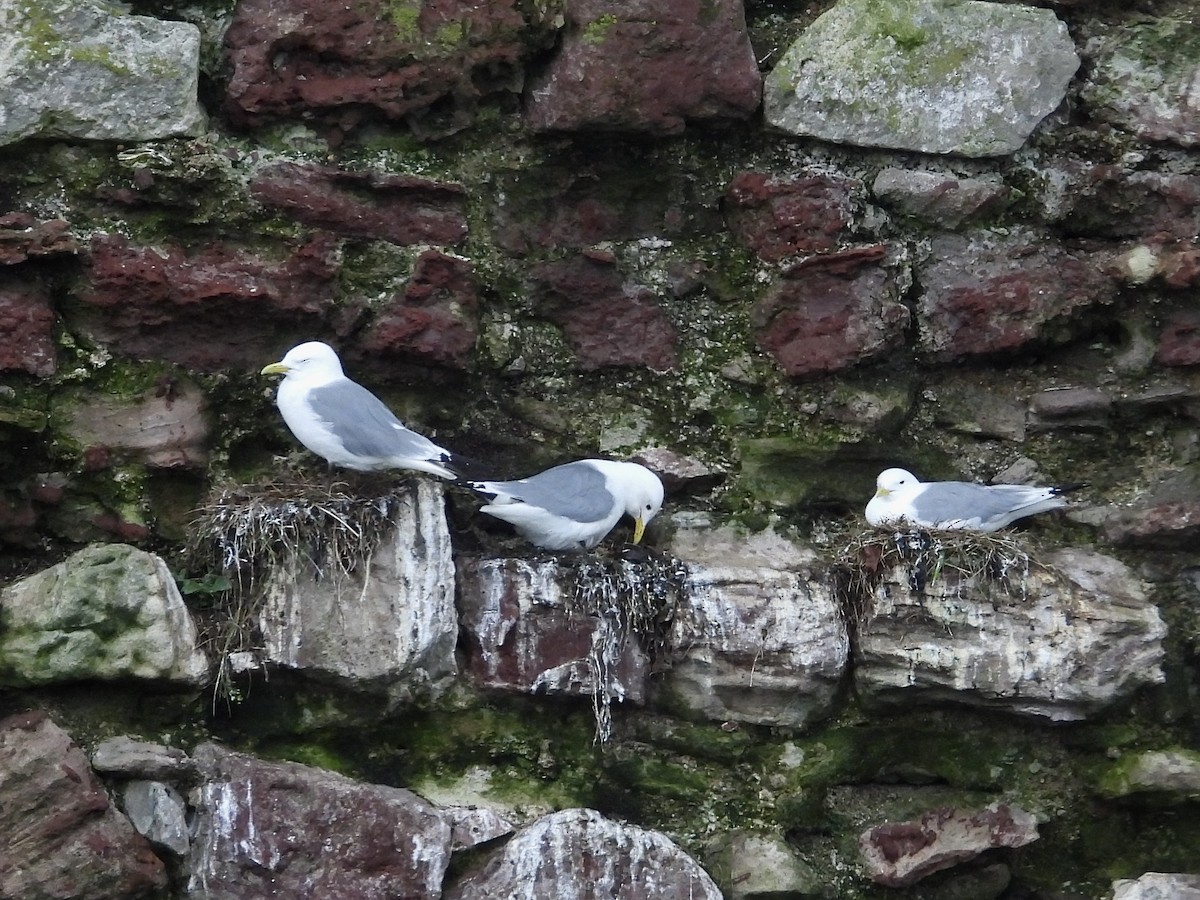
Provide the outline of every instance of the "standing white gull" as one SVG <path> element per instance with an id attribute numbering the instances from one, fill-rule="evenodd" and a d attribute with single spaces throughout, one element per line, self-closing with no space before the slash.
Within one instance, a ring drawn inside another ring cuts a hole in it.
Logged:
<path id="1" fill-rule="evenodd" d="M 277 391 L 277 405 L 288 428 L 307 449 L 334 465 L 360 471 L 406 469 L 424 472 L 448 479 L 457 479 L 451 453 L 428 439 L 406 428 L 373 393 L 345 376 L 337 353 L 328 344 L 312 341 L 293 347 L 280 361 L 263 367 L 261 374 L 284 376 Z"/>
<path id="2" fill-rule="evenodd" d="M 511 523 L 524 537 L 537 546 L 552 550 L 590 549 L 598 544 L 625 514 L 634 520 L 633 543 L 640 542 L 646 524 L 661 510 L 665 490 L 659 478 L 647 468 L 636 463 L 588 459 L 559 465 L 527 478 L 508 481 L 470 481 L 467 485 L 491 500 L 480 511 Z"/>
<path id="3" fill-rule="evenodd" d="M 969 530 L 988 532 L 996 531 L 1021 518 L 1067 505 L 1060 495 L 1083 486 L 1079 484 L 1045 487 L 1007 484 L 987 485 L 956 481 L 923 483 L 905 469 L 889 468 L 878 475 L 876 492 L 864 511 L 868 523 L 874 526 L 906 523 L 923 528 Z"/>

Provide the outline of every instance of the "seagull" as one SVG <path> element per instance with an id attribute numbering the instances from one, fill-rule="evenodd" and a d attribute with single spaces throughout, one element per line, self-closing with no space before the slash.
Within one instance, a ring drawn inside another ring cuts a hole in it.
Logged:
<path id="1" fill-rule="evenodd" d="M 1046 487 L 1007 484 L 987 485 L 956 481 L 922 483 L 912 473 L 900 468 L 888 468 L 878 476 L 876 493 L 867 505 L 864 516 L 872 526 L 896 525 L 905 522 L 922 528 L 966 530 L 989 532 L 996 531 L 1021 518 L 1067 505 L 1060 495 L 1084 486 L 1080 484 Z"/>
<path id="2" fill-rule="evenodd" d="M 283 375 L 277 394 L 277 405 L 290 431 L 309 450 L 333 465 L 359 471 L 406 469 L 429 473 L 445 479 L 457 480 L 453 454 L 423 436 L 410 430 L 370 391 L 345 376 L 337 353 L 327 343 L 312 341 L 293 346 L 280 361 L 265 366 L 260 373 L 266 375 Z"/>
<path id="3" fill-rule="evenodd" d="M 641 542 L 646 524 L 661 510 L 664 498 L 664 487 L 659 477 L 641 464 L 597 459 L 586 459 L 559 465 L 527 478 L 509 481 L 469 481 L 466 485 L 491 500 L 480 511 L 511 523 L 520 534 L 538 547 L 553 550 L 593 549 L 625 514 L 634 520 L 633 544 Z"/>

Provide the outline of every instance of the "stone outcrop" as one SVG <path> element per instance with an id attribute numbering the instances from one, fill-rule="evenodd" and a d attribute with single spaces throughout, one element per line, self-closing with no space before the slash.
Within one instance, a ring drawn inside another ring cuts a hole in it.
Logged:
<path id="1" fill-rule="evenodd" d="M 536 131 L 616 130 L 665 135 L 681 133 L 689 121 L 718 118 L 747 119 L 758 107 L 762 80 L 747 33 L 742 3 L 732 0 L 675 2 L 666 7 L 650 0 L 616 4 L 610 0 L 577 0 L 566 6 L 563 45 L 542 74 L 535 77 L 526 92 L 526 122 Z"/>
<path id="2" fill-rule="evenodd" d="M 917 314 L 921 350 L 940 361 L 1019 350 L 1033 341 L 1050 339 L 1054 332 L 1045 326 L 1060 323 L 1080 311 L 1112 301 L 1116 287 L 1098 271 L 1095 260 L 1031 235 L 1000 235 L 983 233 L 968 237 L 952 235 L 933 238 L 929 261 L 916 267 L 915 276 L 924 287 Z"/>
<path id="3" fill-rule="evenodd" d="M 455 117 L 468 118 L 479 98 L 519 90 L 524 48 L 521 38 L 525 24 L 515 2 L 504 1 L 479 5 L 435 2 L 387 3 L 382 0 L 357 0 L 331 9 L 318 0 L 251 0 L 237 4 L 224 40 L 226 57 L 233 71 L 224 102 L 229 113 L 240 124 L 255 126 L 290 118 L 318 115 L 334 128 L 348 128 L 369 117 L 420 122 L 439 103 L 453 103 Z M 454 131 L 467 123 L 453 117 L 447 127 Z"/>
<path id="4" fill-rule="evenodd" d="M 70 419 L 64 431 L 80 446 L 85 464 L 94 469 L 130 460 L 142 461 L 150 468 L 200 468 L 206 463 L 211 432 L 206 397 L 193 382 L 179 380 L 164 382 L 159 386 L 129 400 L 103 395 L 84 395 L 66 412 Z"/>
<path id="5" fill-rule="evenodd" d="M 567 897 L 602 896 L 620 900 L 721 900 L 721 893 L 707 873 L 662 833 L 614 821 L 591 809 L 569 809 L 549 815 L 520 831 L 501 849 L 482 860 L 442 895 L 447 900 L 482 900 L 499 897 Z"/>
<path id="6" fill-rule="evenodd" d="M 621 599 L 615 596 L 605 605 L 586 602 L 587 585 L 617 584 L 615 591 L 627 595 L 640 584 L 641 574 L 636 564 L 620 564 L 617 577 L 606 566 L 592 573 L 550 559 L 541 561 L 510 558 L 461 559 L 459 563 L 460 601 L 469 673 L 481 688 L 500 691 L 589 697 L 595 694 L 609 700 L 645 703 L 649 661 L 636 636 L 623 627 L 618 615 L 602 615 L 601 610 Z"/>
<path id="7" fill-rule="evenodd" d="M 790 267 L 756 305 L 751 316 L 759 346 L 773 356 L 785 373 L 795 377 L 834 372 L 884 355 L 901 347 L 911 314 L 900 300 L 908 281 L 907 270 L 897 258 L 898 254 L 885 244 L 818 254 Z"/>
<path id="8" fill-rule="evenodd" d="M 1050 10 L 971 1 L 949 8 L 924 0 L 895 0 L 878 9 L 864 0 L 842 0 L 805 30 L 779 61 L 764 84 L 764 109 L 767 122 L 787 132 L 857 145 L 979 157 L 1009 154 L 1019 149 L 1039 122 L 1059 105 L 1080 62 L 1066 27 Z"/>
<path id="9" fill-rule="evenodd" d="M 674 620 L 671 637 L 674 659 L 661 688 L 664 698 L 680 712 L 713 720 L 793 727 L 808 725 L 830 713 L 847 669 L 849 646 L 845 625 L 820 573 L 801 573 L 765 567 L 723 566 L 713 561 L 708 565 L 690 563 L 684 589 L 685 600 Z"/>
<path id="10" fill-rule="evenodd" d="M 197 645 L 197 630 L 165 563 L 159 557 L 127 545 L 92 545 L 51 568 L 14 583 L 0 591 L 0 685 L 43 685 L 92 680 L 137 680 L 189 685 L 201 685 L 208 676 L 208 661 Z"/>
<path id="11" fill-rule="evenodd" d="M 954 564 L 937 575 L 900 566 L 886 574 L 870 597 L 858 631 L 855 681 L 864 699 L 874 705 L 910 704 L 919 700 L 968 704 L 1060 721 L 1074 721 L 1093 715 L 1144 685 L 1162 682 L 1166 627 L 1156 607 L 1147 601 L 1144 586 L 1128 568 L 1113 558 L 1082 550 L 1062 550 L 1045 557 L 1045 570 L 1014 553 L 1006 560 L 1010 568 L 1003 581 L 952 571 Z"/>
<path id="12" fill-rule="evenodd" d="M 1004 804 L 994 804 L 982 810 L 939 809 L 930 811 L 913 821 L 887 823 L 875 826 L 862 833 L 859 840 L 860 852 L 871 878 L 878 883 L 895 888 L 908 886 L 934 873 L 972 859 L 989 849 L 1023 847 L 1038 838 L 1037 819 L 1030 813 L 1017 807 Z"/>
<path id="13" fill-rule="evenodd" d="M 426 696 L 456 674 L 455 650 L 458 628 L 455 606 L 455 572 L 441 486 L 428 479 L 414 479 L 392 512 L 391 524 L 367 558 L 350 562 L 329 559 L 318 565 L 301 553 L 285 554 L 277 568 L 266 575 L 265 601 L 259 615 L 266 662 L 302 671 L 314 677 L 345 681 L 366 689 L 384 689 L 399 696 Z"/>
<path id="14" fill-rule="evenodd" d="M 196 794 L 197 825 L 188 867 L 188 893 L 216 900 L 245 900 L 265 896 L 362 898 L 372 900 L 396 897 L 438 897 L 451 852 L 451 825 L 437 809 L 405 789 L 359 783 L 342 776 L 298 764 L 267 762 L 204 743 L 194 753 L 203 781 Z"/>
<path id="15" fill-rule="evenodd" d="M 164 360 L 203 371 L 232 366 L 257 370 L 291 344 L 311 337 L 331 311 L 330 289 L 339 270 L 336 242 L 327 234 L 315 236 L 294 247 L 281 248 L 282 260 L 274 260 L 219 242 L 193 252 L 175 244 L 155 248 L 133 245 L 124 237 L 108 234 L 94 236 L 89 247 L 91 289 L 82 296 L 83 305 L 73 323 L 86 333 L 126 356 Z"/>
<path id="16" fill-rule="evenodd" d="M 1132 799 L 1161 804 L 1177 804 L 1200 800 L 1200 752 L 1181 748 L 1134 753 L 1118 761 L 1101 778 L 1100 789 L 1106 796 Z"/>
<path id="17" fill-rule="evenodd" d="M 0 721 L 0 849 L 0 897 L 27 900 L 51 900 L 69 897 L 75 900 L 131 900 L 154 895 L 168 886 L 165 865 L 113 805 L 80 749 L 64 731 L 40 713 L 14 715 Z"/>
<path id="18" fill-rule="evenodd" d="M 6 0 L 3 7 L 6 26 L 1 52 L 7 62 L 0 74 L 0 146 L 28 138 L 139 141 L 201 132 L 206 119 L 197 99 L 200 41 L 199 29 L 189 23 L 115 13 L 111 7 L 88 0 L 48 0 L 34 4 Z"/>
<path id="19" fill-rule="evenodd" d="M 1095 69 L 1081 94 L 1090 114 L 1098 119 L 1132 131 L 1147 140 L 1169 142 L 1190 148 L 1200 144 L 1200 111 L 1191 99 L 1200 70 L 1189 22 L 1182 18 L 1134 23 L 1125 28 L 1101 27 L 1086 44 L 1085 50 Z"/>
<path id="20" fill-rule="evenodd" d="M 614 366 L 643 366 L 660 372 L 675 368 L 678 361 L 676 346 L 679 335 L 649 287 L 626 281 L 612 259 L 598 253 L 539 266 L 532 271 L 533 282 L 545 298 L 542 302 L 546 316 L 561 325 L 583 368 L 592 369 Z"/>
<path id="21" fill-rule="evenodd" d="M 1149 872 L 1135 879 L 1121 879 L 1113 883 L 1113 892 L 1111 900 L 1200 900 L 1200 875 L 1194 874 Z"/>
<path id="22" fill-rule="evenodd" d="M 260 202 L 308 225 L 356 237 L 381 239 L 401 246 L 424 243 L 455 245 L 466 236 L 465 191 L 461 185 L 376 171 L 358 172 L 324 166 L 302 165 L 284 162 L 269 166 L 260 171 L 249 186 L 249 194 Z"/>
<path id="23" fill-rule="evenodd" d="M 729 183 L 724 200 L 724 216 L 732 232 L 763 261 L 774 262 L 792 256 L 829 251 L 835 248 L 852 223 L 857 184 L 848 179 L 817 173 L 787 178 L 774 178 L 764 172 L 742 172 Z"/>

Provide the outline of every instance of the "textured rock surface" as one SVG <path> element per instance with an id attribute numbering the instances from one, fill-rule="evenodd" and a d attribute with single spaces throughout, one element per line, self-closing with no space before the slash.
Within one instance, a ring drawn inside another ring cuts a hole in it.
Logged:
<path id="1" fill-rule="evenodd" d="M 86 757 L 66 733 L 41 713 L 14 715 L 0 721 L 0 851 L 0 897 L 27 900 L 120 900 L 144 897 L 167 886 L 164 864 L 113 805 L 89 766 Z"/>
<path id="2" fill-rule="evenodd" d="M 86 291 L 76 324 L 86 333 L 125 355 L 169 361 L 204 371 L 231 365 L 257 370 L 290 342 L 296 343 L 311 336 L 331 308 L 329 292 L 339 269 L 336 243 L 327 235 L 313 237 L 296 247 L 282 248 L 283 260 L 275 260 L 220 243 L 210 244 L 193 253 L 173 244 L 154 248 L 132 245 L 126 238 L 108 234 L 95 236 L 90 245 L 90 291 Z"/>
<path id="3" fill-rule="evenodd" d="M 93 749 L 91 760 L 92 767 L 101 774 L 131 779 L 145 779 L 166 781 L 177 780 L 191 781 L 195 775 L 195 765 L 185 752 L 180 749 L 134 739 L 128 736 L 118 736 L 100 741 Z"/>
<path id="4" fill-rule="evenodd" d="M 1062 721 L 1085 719 L 1140 686 L 1161 682 L 1166 628 L 1156 607 L 1146 601 L 1143 584 L 1116 559 L 1083 550 L 1062 550 L 1045 558 L 1050 570 L 1033 569 L 1007 590 L 980 577 L 964 578 L 948 570 L 918 593 L 912 590 L 907 570 L 895 569 L 875 591 L 857 643 L 855 679 L 865 699 L 878 703 L 911 703 L 919 699 L 977 705 Z M 1040 636 L 1036 643 L 1029 642 L 1030 633 Z"/>
<path id="5" fill-rule="evenodd" d="M 8 586 L 0 594 L 0 683 L 15 685 L 44 684 L 93 680 L 142 679 L 193 685 L 202 683 L 208 675 L 208 662 L 197 645 L 197 630 L 165 563 L 158 557 L 127 545 L 92 545 L 53 567 Z"/>
<path id="6" fill-rule="evenodd" d="M 139 16 L 113 14 L 113 8 L 86 0 L 45 0 L 36 4 L 5 0 L 0 9 L 7 23 L 0 47 L 5 64 L 0 70 L 0 146 L 29 137 L 139 141 L 200 132 L 206 119 L 197 99 L 200 35 L 194 25 Z"/>
<path id="7" fill-rule="evenodd" d="M 1105 28 L 1087 44 L 1086 50 L 1096 69 L 1081 95 L 1090 113 L 1099 119 L 1130 130 L 1151 141 L 1169 141 L 1184 146 L 1196 146 L 1200 141 L 1200 109 L 1194 101 L 1195 86 L 1200 75 L 1200 60 L 1196 58 L 1193 24 L 1185 19 L 1166 18 L 1151 22 L 1136 23 L 1120 30 Z"/>
<path id="8" fill-rule="evenodd" d="M 186 806 L 182 797 L 171 785 L 156 781 L 135 780 L 126 784 L 121 791 L 121 806 L 136 830 L 153 845 L 178 856 L 186 855 L 190 845 Z"/>
<path id="9" fill-rule="evenodd" d="M 723 567 L 715 562 L 707 565 L 691 563 L 685 587 L 685 602 L 674 623 L 670 644 L 677 655 L 662 689 L 685 712 L 714 720 L 797 727 L 807 725 L 829 713 L 847 668 L 849 645 L 845 625 L 821 575 L 808 575 L 768 568 Z"/>
<path id="10" fill-rule="evenodd" d="M 332 773 L 297 764 L 265 762 L 204 743 L 194 751 L 204 779 L 196 799 L 197 825 L 188 871 L 190 895 L 220 900 L 243 900 L 267 896 L 306 898 L 337 897 L 383 900 L 396 897 L 437 897 L 450 856 L 451 828 L 440 812 L 411 792 L 397 788 L 359 783 Z"/>
<path id="11" fill-rule="evenodd" d="M 280 163 L 261 170 L 249 187 L 250 195 L 264 204 L 281 210 L 302 223 L 357 237 L 378 238 L 400 245 L 421 243 L 456 244 L 466 236 L 467 226 L 464 210 L 465 192 L 460 185 L 375 171 L 355 172 L 331 167 Z"/>
<path id="12" fill-rule="evenodd" d="M 50 376 L 56 371 L 56 363 L 53 330 L 56 319 L 47 290 L 42 287 L 0 275 L 0 370 L 20 370 L 36 376 Z"/>
<path id="13" fill-rule="evenodd" d="M 723 892 L 724 900 L 766 900 L 776 897 L 820 895 L 821 885 L 811 869 L 783 839 L 765 837 L 747 832 L 737 832 L 723 837 L 713 855 L 714 871 L 726 872 L 725 880 L 728 886 Z"/>
<path id="14" fill-rule="evenodd" d="M 900 347 L 911 314 L 900 300 L 907 278 L 905 270 L 889 257 L 889 247 L 879 245 L 816 255 L 788 269 L 755 306 L 752 317 L 759 345 L 774 357 L 787 374 L 795 377 L 837 371 Z"/>
<path id="15" fill-rule="evenodd" d="M 725 197 L 724 214 L 730 228 L 742 243 L 752 248 L 760 259 L 771 262 L 791 256 L 832 250 L 852 222 L 855 182 L 819 173 L 814 173 L 795 178 L 778 179 L 761 172 L 743 172 L 730 181 Z"/>
<path id="16" fill-rule="evenodd" d="M 500 850 L 490 855 L 443 894 L 445 900 L 488 900 L 500 897 L 523 900 L 545 897 L 601 896 L 615 900 L 721 900 L 721 893 L 705 871 L 661 833 L 613 821 L 590 809 L 567 809 L 544 818 L 523 829 Z"/>
<path id="17" fill-rule="evenodd" d="M 718 118 L 747 119 L 758 107 L 761 83 L 756 60 L 747 34 L 742 4 L 733 0 L 675 2 L 667 6 L 647 0 L 619 4 L 609 0 L 577 0 L 565 6 L 566 27 L 562 47 L 543 74 L 533 80 L 527 92 L 526 121 L 538 131 L 590 129 L 636 131 L 662 135 L 681 133 L 688 121 Z"/>
<path id="18" fill-rule="evenodd" d="M 1079 310 L 1111 301 L 1116 287 L 1098 271 L 1094 260 L 1028 234 L 998 235 L 984 233 L 974 237 L 948 236 L 933 238 L 930 259 L 914 273 L 925 289 L 917 313 L 921 349 L 937 360 L 946 360 L 1018 349 L 1039 338 L 1045 340 L 1055 333 L 1046 325 L 1061 322 Z"/>
<path id="19" fill-rule="evenodd" d="M 207 447 L 211 434 L 205 395 L 193 382 L 165 381 L 158 387 L 129 401 L 111 397 L 90 395 L 82 398 L 70 410 L 66 433 L 81 446 L 84 458 L 96 461 L 92 465 L 136 459 L 154 468 L 201 467 L 207 460 Z"/>
<path id="20" fill-rule="evenodd" d="M 764 84 L 764 112 L 768 123 L 791 133 L 860 145 L 979 157 L 1016 152 L 1041 120 L 1059 105 L 1080 62 L 1065 25 L 1049 10 L 972 1 L 949 7 L 924 0 L 893 0 L 877 8 L 865 0 L 842 0 L 809 27 L 782 57 Z"/>
<path id="21" fill-rule="evenodd" d="M 1037 821 L 1033 815 L 1017 807 L 1001 804 L 994 804 L 982 810 L 939 809 L 928 812 L 915 821 L 887 823 L 870 828 L 860 836 L 859 845 L 861 855 L 872 879 L 889 887 L 905 887 L 934 873 L 972 859 L 987 850 L 1000 847 L 1021 847 L 1038 839 Z"/>
<path id="22" fill-rule="evenodd" d="M 558 564 L 555 560 L 491 559 L 463 559 L 459 563 L 460 596 L 469 672 L 480 687 L 508 691 L 586 696 L 602 692 L 612 699 L 644 703 L 649 661 L 635 639 L 624 640 L 613 618 L 592 614 L 579 599 L 578 571 Z"/>
<path id="23" fill-rule="evenodd" d="M 1200 875 L 1192 874 L 1149 872 L 1136 879 L 1124 879 L 1113 882 L 1112 900 L 1200 900 Z"/>
<path id="24" fill-rule="evenodd" d="M 1175 749 L 1131 754 L 1117 762 L 1102 778 L 1101 789 L 1108 796 L 1120 797 L 1139 796 L 1145 799 L 1177 803 L 1200 800 L 1200 752 L 1184 749 Z"/>
<path id="25" fill-rule="evenodd" d="M 397 357 L 459 369 L 469 368 L 478 336 L 478 286 L 471 263 L 465 259 L 427 249 L 417 260 L 407 284 L 380 312 L 362 338 L 362 349 L 388 357 Z"/>
<path id="26" fill-rule="evenodd" d="M 678 333 L 649 288 L 625 280 L 611 258 L 602 255 L 582 256 L 539 266 L 532 271 L 534 284 L 545 298 L 542 303 L 546 316 L 561 325 L 582 366 L 588 369 L 627 365 L 643 366 L 660 371 L 674 368 L 678 361 L 676 349 Z"/>
<path id="27" fill-rule="evenodd" d="M 515 3 L 464 4 L 434 1 L 390 4 L 379 0 L 355 0 L 332 9 L 318 0 L 252 0 L 238 4 L 225 38 L 226 55 L 233 71 L 226 99 L 227 109 L 237 121 L 254 126 L 287 117 L 321 116 L 334 126 L 347 127 L 367 117 L 417 119 L 435 104 L 453 101 L 456 115 L 468 116 L 478 97 L 519 90 L 520 63 L 524 52 L 520 39 L 524 23 Z"/>
<path id="28" fill-rule="evenodd" d="M 307 559 L 293 557 L 267 576 L 267 595 L 259 619 L 266 661 L 307 672 L 317 677 L 344 679 L 364 687 L 384 687 L 402 694 L 426 694 L 457 673 L 454 652 L 458 627 L 454 606 L 455 576 L 441 486 L 428 479 L 414 479 L 394 514 L 394 524 L 367 561 L 348 573 L 339 572 L 335 562 L 319 575 Z"/>

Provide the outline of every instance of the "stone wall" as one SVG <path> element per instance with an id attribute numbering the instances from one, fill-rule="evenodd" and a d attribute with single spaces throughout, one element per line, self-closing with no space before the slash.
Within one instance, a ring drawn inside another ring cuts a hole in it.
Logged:
<path id="1" fill-rule="evenodd" d="M 0 85 L 0 718 L 0 897 L 417 896 L 581 896 L 602 883 L 622 897 L 1066 897 L 1196 889 L 1199 803 L 1200 507 L 1200 52 L 1193 5 L 1173 0 L 1144 7 L 855 0 L 820 3 L 384 0 L 96 4 L 3 0 Z M 373 388 L 412 427 L 504 478 L 584 455 L 640 459 L 663 476 L 669 495 L 640 556 L 621 551 L 622 529 L 592 555 L 536 555 L 459 488 L 395 479 L 338 481 L 285 432 L 260 367 L 314 337 L 336 345 L 351 376 Z M 897 464 L 929 479 L 1087 484 L 1066 512 L 1042 516 L 998 540 L 922 542 L 863 528 L 876 473 Z M 234 547 L 223 528 L 266 497 L 280 527 Z M 314 527 L 315 512 L 371 527 L 349 544 Z"/>

